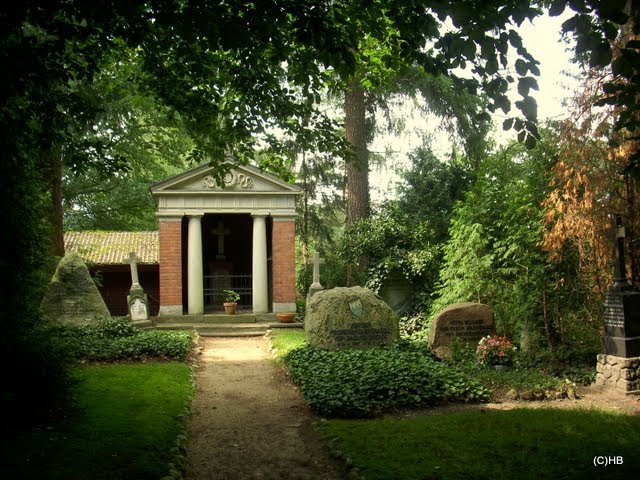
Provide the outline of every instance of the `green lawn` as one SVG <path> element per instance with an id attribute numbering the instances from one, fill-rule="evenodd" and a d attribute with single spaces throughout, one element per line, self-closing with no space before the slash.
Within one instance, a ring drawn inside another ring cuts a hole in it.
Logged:
<path id="1" fill-rule="evenodd" d="M 320 423 L 318 428 L 331 441 L 332 447 L 352 463 L 366 480 L 485 479 L 625 479 L 636 478 L 640 463 L 640 418 L 592 410 L 518 409 L 507 411 L 472 411 L 442 415 L 420 416 L 412 419 L 354 420 L 333 420 Z M 622 457 L 622 465 L 594 466 L 595 456 Z"/>
<path id="2" fill-rule="evenodd" d="M 275 350 L 276 358 L 281 359 L 290 351 L 296 348 L 303 346 L 306 340 L 306 332 L 302 329 L 272 329 L 269 334 L 271 344 Z"/>
<path id="3" fill-rule="evenodd" d="M 4 450 L 0 470 L 0 478 L 69 480 L 78 479 L 106 480 L 123 479 L 156 479 L 168 474 L 169 451 L 174 446 L 181 427 L 176 417 L 184 413 L 192 395 L 191 372 L 189 367 L 180 363 L 151 363 L 147 364 L 121 364 L 78 368 L 75 373 L 78 383 L 74 391 L 75 407 L 69 417 L 53 425 L 25 434 L 14 440 Z"/>

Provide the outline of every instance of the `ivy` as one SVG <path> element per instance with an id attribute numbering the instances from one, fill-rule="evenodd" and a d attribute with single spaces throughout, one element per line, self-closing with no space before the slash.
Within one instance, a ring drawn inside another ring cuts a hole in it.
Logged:
<path id="1" fill-rule="evenodd" d="M 445 401 L 475 402 L 488 400 L 489 392 L 476 381 L 435 360 L 424 346 L 407 343 L 389 347 L 364 350 L 343 350 L 333 351 L 317 349 L 308 346 L 291 351 L 283 358 L 293 380 L 299 387 L 307 403 L 317 414 L 333 417 L 369 417 L 392 409 L 422 407 Z"/>

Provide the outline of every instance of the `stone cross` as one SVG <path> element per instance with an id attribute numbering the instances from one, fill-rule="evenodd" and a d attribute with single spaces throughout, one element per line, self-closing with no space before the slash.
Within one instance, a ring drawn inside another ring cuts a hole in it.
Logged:
<path id="1" fill-rule="evenodd" d="M 130 252 L 129 256 L 130 262 L 131 273 L 132 281 L 132 287 L 140 287 L 137 266 L 137 260 L 135 252 Z"/>
<path id="2" fill-rule="evenodd" d="M 313 265 L 313 282 L 310 288 L 316 290 L 323 288 L 320 282 L 319 275 L 320 277 L 320 265 L 325 263 L 325 260 L 320 258 L 320 254 L 316 251 L 314 253 L 312 258 L 307 260 L 307 264 Z"/>
<path id="3" fill-rule="evenodd" d="M 621 215 L 616 215 L 615 218 L 616 244 L 616 254 L 615 279 L 614 288 L 625 289 L 630 287 L 626 277 L 625 250 L 624 252 L 625 233 L 625 229 L 623 225 L 623 220 Z"/>
<path id="4" fill-rule="evenodd" d="M 211 232 L 218 236 L 218 251 L 216 257 L 217 260 L 225 260 L 224 247 L 224 237 L 230 234 L 230 229 L 225 229 L 222 221 L 219 221 L 216 229 Z"/>

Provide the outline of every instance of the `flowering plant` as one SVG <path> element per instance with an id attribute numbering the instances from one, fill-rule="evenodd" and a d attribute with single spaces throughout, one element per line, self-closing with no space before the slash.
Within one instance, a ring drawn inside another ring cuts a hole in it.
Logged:
<path id="1" fill-rule="evenodd" d="M 480 339 L 476 352 L 476 357 L 479 363 L 487 365 L 511 365 L 515 361 L 516 355 L 516 347 L 508 340 L 506 336 L 489 335 Z"/>

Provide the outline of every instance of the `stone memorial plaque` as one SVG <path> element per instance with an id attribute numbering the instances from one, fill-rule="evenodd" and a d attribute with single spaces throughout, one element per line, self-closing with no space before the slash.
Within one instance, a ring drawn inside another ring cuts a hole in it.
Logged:
<path id="1" fill-rule="evenodd" d="M 130 304 L 130 317 L 132 321 L 147 320 L 149 318 L 147 306 L 145 302 L 141 298 L 137 297 Z"/>
<path id="2" fill-rule="evenodd" d="M 335 349 L 358 348 L 370 348 L 378 346 L 389 345 L 398 339 L 399 333 L 398 319 L 394 311 L 382 300 L 369 290 L 360 287 L 338 288 L 318 292 L 308 301 L 305 322 L 305 328 L 309 345 L 320 348 Z"/>
<path id="3" fill-rule="evenodd" d="M 475 348 L 482 337 L 495 333 L 494 314 L 488 305 L 476 303 L 457 303 L 449 306 L 443 310 L 433 319 L 429 328 L 429 346 L 438 357 L 442 358 L 450 354 L 449 344 L 453 338 L 459 338 Z"/>
<path id="4" fill-rule="evenodd" d="M 609 292 L 605 296 L 603 320 L 604 318 L 605 327 L 616 328 L 624 328 L 624 320 L 625 316 L 624 311 L 624 307 L 621 295 Z"/>

